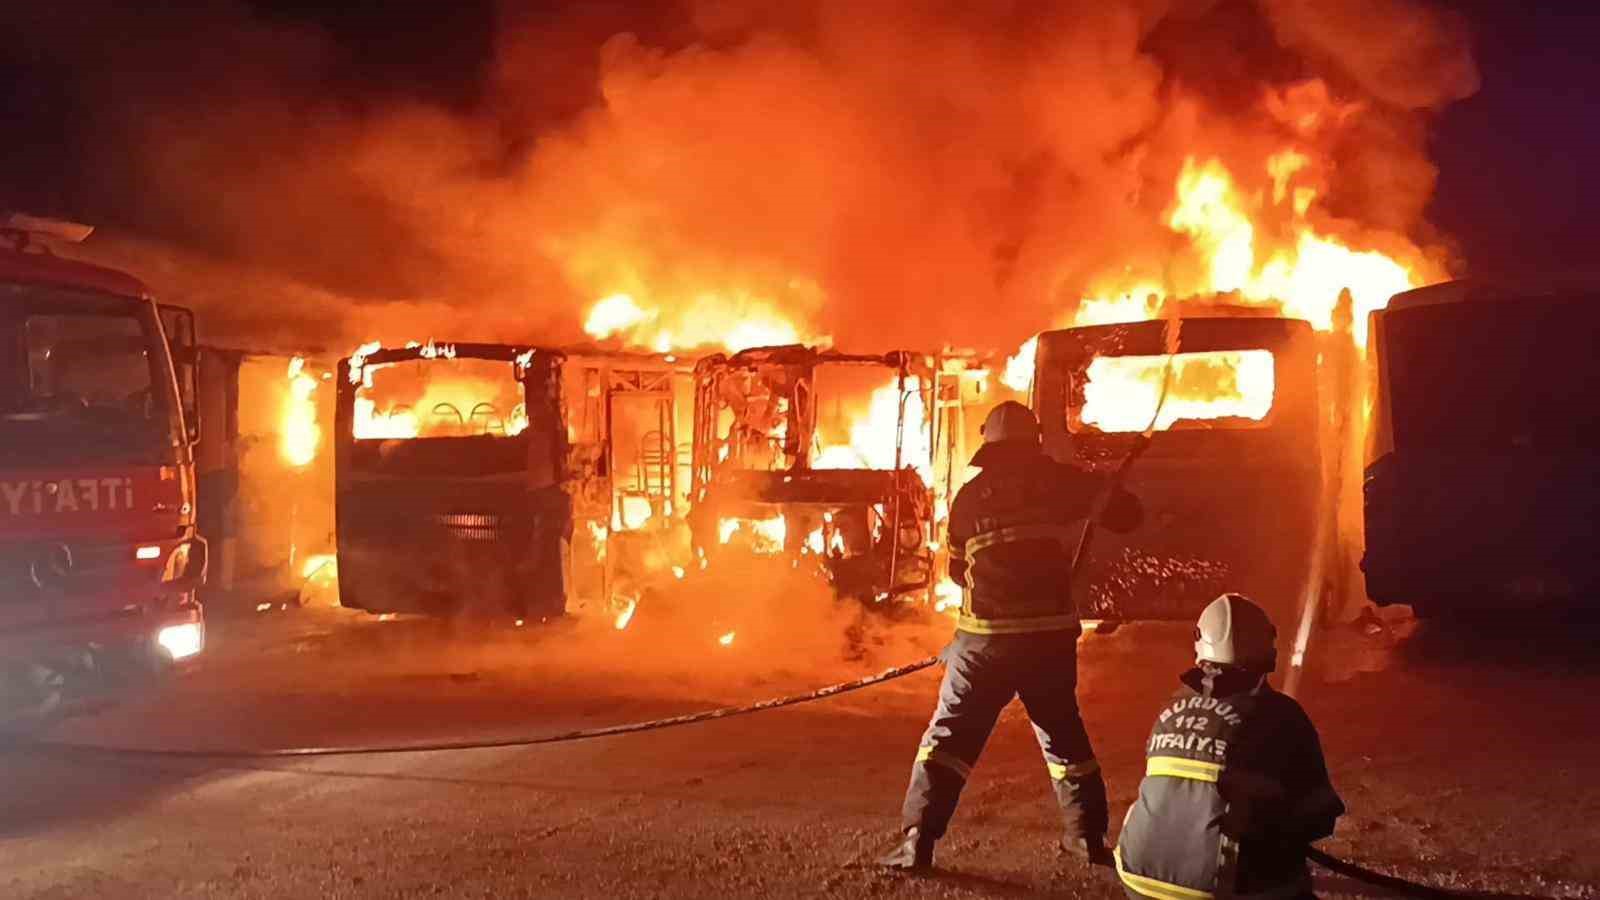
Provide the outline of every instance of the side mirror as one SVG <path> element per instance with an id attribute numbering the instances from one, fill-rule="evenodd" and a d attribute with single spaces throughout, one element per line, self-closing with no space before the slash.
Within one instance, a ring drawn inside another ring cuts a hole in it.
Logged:
<path id="1" fill-rule="evenodd" d="M 159 309 L 174 367 L 187 438 L 191 444 L 199 442 L 201 434 L 201 421 L 199 401 L 199 351 L 193 311 L 181 307 L 161 305 Z"/>

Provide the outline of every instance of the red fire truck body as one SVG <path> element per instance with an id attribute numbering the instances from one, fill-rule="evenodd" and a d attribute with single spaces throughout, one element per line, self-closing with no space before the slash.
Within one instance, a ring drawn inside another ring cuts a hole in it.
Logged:
<path id="1" fill-rule="evenodd" d="M 192 660 L 204 647 L 204 621 L 196 591 L 204 582 L 208 547 L 196 531 L 193 394 L 195 360 L 192 317 L 186 310 L 157 306 L 141 281 L 123 273 L 55 256 L 36 247 L 38 220 L 0 219 L 0 270 L 0 721 L 53 705 L 89 680 L 106 687 L 127 682 L 129 672 L 160 670 Z"/>

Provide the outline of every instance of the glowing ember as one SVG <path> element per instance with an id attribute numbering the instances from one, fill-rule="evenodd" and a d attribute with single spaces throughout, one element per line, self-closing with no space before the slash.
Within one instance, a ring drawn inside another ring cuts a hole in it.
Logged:
<path id="1" fill-rule="evenodd" d="M 649 498 L 641 496 L 623 496 L 613 517 L 612 530 L 617 531 L 637 530 L 646 526 L 655 514 Z"/>
<path id="2" fill-rule="evenodd" d="M 671 571 L 675 579 L 681 580 L 686 577 L 686 572 L 684 568 L 680 566 L 672 566 Z"/>
<path id="3" fill-rule="evenodd" d="M 1155 428 L 1166 430 L 1181 421 L 1230 419 L 1263 420 L 1272 407 L 1275 386 L 1274 357 L 1266 349 L 1177 354 L 1171 358 L 1171 380 Z M 1106 432 L 1141 432 L 1148 426 L 1160 400 L 1163 382 L 1168 376 L 1168 356 L 1097 356 L 1088 366 L 1081 423 Z"/>
<path id="4" fill-rule="evenodd" d="M 630 599 L 622 610 L 617 614 L 613 623 L 615 630 L 625 630 L 630 623 L 637 609 L 637 600 Z"/>
<path id="5" fill-rule="evenodd" d="M 289 362 L 287 374 L 289 387 L 282 411 L 281 455 L 291 467 L 304 467 L 315 459 L 320 442 L 321 431 L 317 421 L 317 411 L 314 394 L 319 382 L 305 371 L 305 360 L 297 355 Z"/>
<path id="6" fill-rule="evenodd" d="M 749 543 L 751 552 L 762 554 L 775 554 L 784 550 L 787 534 L 787 524 L 784 516 L 780 514 L 770 518 L 756 519 L 732 517 L 719 520 L 719 542 L 727 545 L 737 536 Z"/>
<path id="7" fill-rule="evenodd" d="M 813 530 L 807 537 L 805 548 L 808 552 L 819 555 L 843 554 L 846 548 L 843 532 L 826 524 Z"/>
<path id="8" fill-rule="evenodd" d="M 944 578 L 934 588 L 935 597 L 934 610 L 941 613 L 960 609 L 963 599 L 961 587 L 949 578 Z"/>
<path id="9" fill-rule="evenodd" d="M 736 631 L 730 631 L 718 637 L 718 643 L 723 646 L 729 646 L 735 641 Z"/>

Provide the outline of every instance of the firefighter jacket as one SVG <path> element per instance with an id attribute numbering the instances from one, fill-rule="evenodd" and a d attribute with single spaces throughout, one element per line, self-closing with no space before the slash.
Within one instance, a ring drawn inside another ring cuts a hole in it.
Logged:
<path id="1" fill-rule="evenodd" d="M 957 629 L 976 634 L 1024 633 L 1078 628 L 1078 619 L 1071 592 L 1072 558 L 1104 484 L 1103 478 L 1054 460 L 1035 444 L 996 443 L 983 446 L 971 463 L 983 470 L 959 491 L 951 508 L 949 530 L 950 578 L 965 590 Z M 1104 508 L 1100 524 L 1120 533 L 1136 528 L 1142 515 L 1137 501 L 1119 487 Z"/>
<path id="2" fill-rule="evenodd" d="M 1184 687 L 1160 714 L 1147 745 L 1147 767 L 1138 797 L 1126 816 L 1115 856 L 1118 873 L 1129 894 L 1161 900 L 1196 900 L 1207 897 L 1289 898 L 1311 894 L 1304 852 L 1308 844 L 1332 833 L 1335 821 L 1346 809 L 1330 783 L 1316 729 L 1296 701 L 1272 689 L 1258 673 L 1193 669 L 1182 677 Z"/>

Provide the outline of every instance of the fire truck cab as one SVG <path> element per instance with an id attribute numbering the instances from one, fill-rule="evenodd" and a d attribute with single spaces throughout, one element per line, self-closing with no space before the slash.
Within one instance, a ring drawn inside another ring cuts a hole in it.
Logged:
<path id="1" fill-rule="evenodd" d="M 193 659 L 204 647 L 204 621 L 196 593 L 207 573 L 207 542 L 196 533 L 196 496 L 193 447 L 199 436 L 195 399 L 196 350 L 193 317 L 187 310 L 157 306 L 145 285 L 125 273 L 57 257 L 44 246 L 51 240 L 82 241 L 91 228 L 12 214 L 0 225 L 0 428 L 0 718 L 11 720 L 45 712 L 80 693 L 127 682 L 131 673 L 159 671 Z"/>

